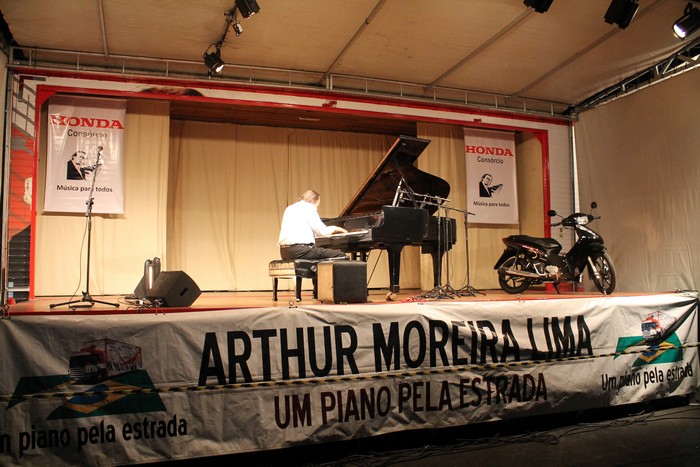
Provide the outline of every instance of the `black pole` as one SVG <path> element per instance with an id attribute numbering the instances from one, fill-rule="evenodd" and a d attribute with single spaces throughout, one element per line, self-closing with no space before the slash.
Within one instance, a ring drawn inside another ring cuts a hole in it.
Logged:
<path id="1" fill-rule="evenodd" d="M 471 286 L 470 279 L 470 270 L 469 239 L 468 227 L 469 225 L 468 216 L 474 214 L 466 210 L 464 210 L 465 239 L 466 251 L 466 280 L 467 284 L 458 292 L 468 295 L 475 296 L 476 293 L 484 295 L 484 293 Z"/>
<path id="2" fill-rule="evenodd" d="M 92 216 L 92 207 L 94 203 L 93 195 L 96 176 L 99 169 L 102 163 L 102 146 L 98 147 L 98 158 L 96 164 L 93 166 L 91 187 L 88 200 L 86 202 L 87 207 L 86 212 L 88 233 L 87 234 L 87 252 L 86 283 L 86 288 L 80 300 L 74 300 L 56 304 L 50 304 L 50 308 L 66 305 L 68 305 L 72 308 L 87 308 L 91 307 L 96 303 L 117 307 L 119 307 L 119 303 L 114 303 L 96 300 L 89 293 L 90 277 L 91 236 Z"/>

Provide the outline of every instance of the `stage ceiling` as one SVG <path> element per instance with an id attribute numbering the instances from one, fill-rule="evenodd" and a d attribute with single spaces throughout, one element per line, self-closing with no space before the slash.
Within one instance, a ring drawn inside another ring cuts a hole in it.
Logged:
<path id="1" fill-rule="evenodd" d="M 223 74 L 208 79 L 202 55 L 224 35 L 227 13 L 233 9 L 234 0 L 73 0 L 65 3 L 52 0 L 0 0 L 0 9 L 20 53 L 11 64 L 32 64 L 38 67 L 59 67 L 81 71 L 107 69 L 116 73 L 215 80 L 360 93 L 378 93 L 394 97 L 485 106 L 564 114 L 593 96 L 660 63 L 699 40 L 698 32 L 683 42 L 672 35 L 672 25 L 684 12 L 686 0 L 639 0 L 639 11 L 625 30 L 603 20 L 611 0 L 554 0 L 548 11 L 539 14 L 518 0 L 258 0 L 259 13 L 246 19 L 239 14 L 236 18 L 243 30 L 239 36 L 230 28 L 220 52 L 227 65 Z M 697 65 L 697 57 L 683 57 L 682 63 Z M 657 69 L 659 77 L 668 71 L 663 65 Z"/>

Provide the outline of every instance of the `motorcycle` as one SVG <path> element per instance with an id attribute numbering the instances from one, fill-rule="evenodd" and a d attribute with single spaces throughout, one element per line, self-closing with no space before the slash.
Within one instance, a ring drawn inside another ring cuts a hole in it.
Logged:
<path id="1" fill-rule="evenodd" d="M 614 265 L 605 247 L 603 238 L 586 225 L 599 217 L 592 215 L 593 210 L 598 206 L 593 201 L 590 214 L 575 212 L 564 218 L 552 210 L 548 211 L 549 217 L 559 216 L 562 221 L 552 224 L 552 227 L 561 226 L 575 230 L 576 242 L 566 254 L 561 253 L 562 245 L 554 238 L 542 238 L 525 235 L 512 235 L 502 239 L 507 247 L 493 268 L 498 271 L 500 287 L 507 293 L 518 294 L 526 290 L 532 285 L 551 282 L 559 294 L 558 284 L 563 280 L 579 282 L 587 265 L 589 275 L 598 291 L 606 295 L 612 294 L 616 285 L 616 273 Z"/>

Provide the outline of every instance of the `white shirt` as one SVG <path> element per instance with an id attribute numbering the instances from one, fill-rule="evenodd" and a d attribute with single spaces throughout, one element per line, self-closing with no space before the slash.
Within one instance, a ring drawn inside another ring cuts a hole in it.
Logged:
<path id="1" fill-rule="evenodd" d="M 317 205 L 301 200 L 286 208 L 283 215 L 278 243 L 278 245 L 305 244 L 315 244 L 315 237 L 329 235 L 335 232 L 336 226 L 326 226 L 321 220 L 317 210 Z"/>

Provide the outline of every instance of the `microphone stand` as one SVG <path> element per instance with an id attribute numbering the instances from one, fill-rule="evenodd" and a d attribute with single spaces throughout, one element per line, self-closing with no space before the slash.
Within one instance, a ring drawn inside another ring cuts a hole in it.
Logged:
<path id="1" fill-rule="evenodd" d="M 449 239 L 443 239 L 442 220 L 440 208 L 450 200 L 448 199 L 427 194 L 418 194 L 417 196 L 421 198 L 421 208 L 427 206 L 437 206 L 437 216 L 436 220 L 437 226 L 437 242 L 436 246 L 437 250 L 435 253 L 438 258 L 443 258 L 441 254 L 444 247 L 443 242 Z M 420 298 L 433 298 L 438 299 L 449 298 L 453 298 L 453 290 L 449 283 L 449 276 L 447 280 L 449 285 L 445 288 L 441 285 L 442 281 L 442 261 L 433 262 L 436 269 L 436 278 L 437 282 L 433 289 L 421 295 Z M 449 258 L 448 260 L 448 277 L 449 275 Z"/>
<path id="2" fill-rule="evenodd" d="M 474 296 L 478 293 L 478 294 L 485 295 L 484 293 L 471 286 L 470 281 L 470 272 L 469 265 L 470 261 L 469 248 L 468 217 L 470 215 L 475 215 L 467 210 L 462 210 L 464 217 L 465 233 L 466 255 L 466 278 L 467 284 L 461 289 L 458 292 L 465 295 Z"/>
<path id="3" fill-rule="evenodd" d="M 455 290 L 451 285 L 450 280 L 450 257 L 451 251 L 446 251 L 447 256 L 446 263 L 446 282 L 444 288 L 445 292 L 452 295 L 461 296 L 459 291 Z M 448 220 L 450 217 L 449 212 L 451 208 L 443 204 L 444 213 L 443 219 L 445 219 L 444 226 L 444 246 L 446 249 L 452 240 Z M 439 209 L 438 212 L 438 227 L 442 230 L 444 225 L 440 223 L 439 213 Z"/>
<path id="4" fill-rule="evenodd" d="M 98 147 L 98 158 L 96 164 L 93 166 L 91 187 L 88 200 L 86 201 L 87 207 L 86 211 L 88 235 L 87 236 L 87 256 L 86 279 L 86 288 L 80 300 L 75 300 L 54 304 L 50 304 L 50 308 L 67 305 L 74 309 L 77 308 L 87 308 L 91 307 L 96 303 L 117 307 L 119 307 L 119 303 L 112 303 L 104 301 L 96 300 L 91 296 L 89 291 L 90 277 L 90 263 L 91 241 L 92 207 L 94 202 L 93 195 L 96 175 L 98 170 L 102 164 L 102 147 Z"/>

